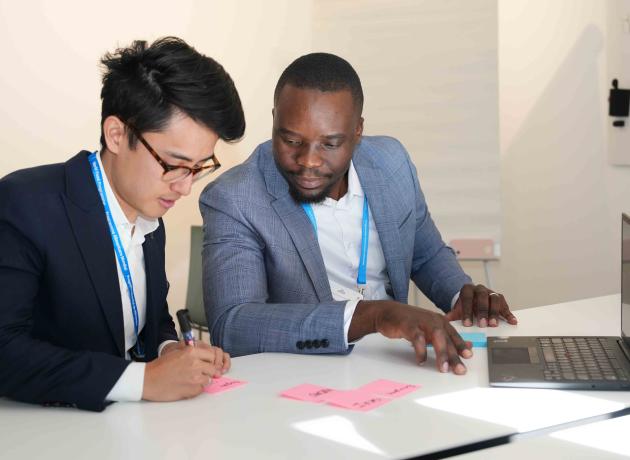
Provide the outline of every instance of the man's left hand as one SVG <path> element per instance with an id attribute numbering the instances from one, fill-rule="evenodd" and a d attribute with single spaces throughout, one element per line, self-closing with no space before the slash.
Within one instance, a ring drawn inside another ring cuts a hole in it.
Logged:
<path id="1" fill-rule="evenodd" d="M 517 319 L 512 313 L 503 295 L 495 292 L 482 285 L 465 284 L 462 288 L 458 299 L 451 311 L 445 315 L 449 321 L 462 320 L 463 326 L 469 327 L 473 325 L 473 320 L 476 316 L 478 327 L 484 327 L 488 326 L 493 327 L 497 327 L 501 318 L 513 325 L 517 325 Z"/>

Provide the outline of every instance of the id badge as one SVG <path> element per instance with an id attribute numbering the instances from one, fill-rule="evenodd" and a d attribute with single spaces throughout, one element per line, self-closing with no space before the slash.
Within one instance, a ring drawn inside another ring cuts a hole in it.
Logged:
<path id="1" fill-rule="evenodd" d="M 335 301 L 348 301 L 363 300 L 364 296 L 355 289 L 348 289 L 343 287 L 337 286 L 332 291 L 332 295 Z"/>

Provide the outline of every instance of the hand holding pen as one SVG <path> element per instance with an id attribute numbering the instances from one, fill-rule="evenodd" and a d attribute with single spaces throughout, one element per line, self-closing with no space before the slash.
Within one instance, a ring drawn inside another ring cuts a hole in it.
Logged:
<path id="1" fill-rule="evenodd" d="M 194 340 L 191 324 L 187 310 L 181 310 L 176 313 L 184 341 L 169 343 L 163 348 L 159 358 L 146 364 L 142 399 L 158 401 L 170 401 L 193 397 L 201 393 L 206 385 L 211 382 L 212 377 L 219 377 L 230 369 L 231 363 L 230 356 L 221 349 L 204 342 Z"/>

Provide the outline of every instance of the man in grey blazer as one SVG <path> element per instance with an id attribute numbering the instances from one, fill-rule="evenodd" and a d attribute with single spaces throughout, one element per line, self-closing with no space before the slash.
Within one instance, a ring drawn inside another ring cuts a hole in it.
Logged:
<path id="1" fill-rule="evenodd" d="M 235 167 L 207 186 L 199 200 L 204 222 L 203 275 L 206 314 L 213 341 L 234 356 L 261 352 L 320 353 L 350 353 L 353 342 L 370 333 L 378 332 L 390 338 L 404 338 L 412 342 L 418 363 L 426 361 L 426 344 L 433 344 L 439 371 L 460 374 L 467 372 L 459 357 L 472 357 L 471 342 L 464 342 L 448 321 L 460 318 L 467 327 L 476 318 L 480 326 L 496 326 L 501 319 L 517 324 L 503 296 L 480 285 L 474 287 L 433 223 L 417 179 L 416 170 L 403 146 L 392 137 L 363 137 L 363 93 L 358 75 L 347 61 L 328 53 L 313 53 L 297 59 L 281 74 L 274 96 L 272 140 L 261 144 L 244 164 Z M 410 278 L 446 315 L 407 305 L 408 286 Z"/>

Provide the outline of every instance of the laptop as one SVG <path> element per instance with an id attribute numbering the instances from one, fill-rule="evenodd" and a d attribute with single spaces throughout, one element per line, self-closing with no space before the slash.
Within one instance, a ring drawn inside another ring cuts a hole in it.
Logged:
<path id="1" fill-rule="evenodd" d="M 582 336 L 578 337 L 557 336 L 551 337 L 514 336 L 510 337 L 488 337 L 487 345 L 490 385 L 496 387 L 510 387 L 588 390 L 630 390 L 630 217 L 622 213 L 621 276 L 621 337 Z"/>

